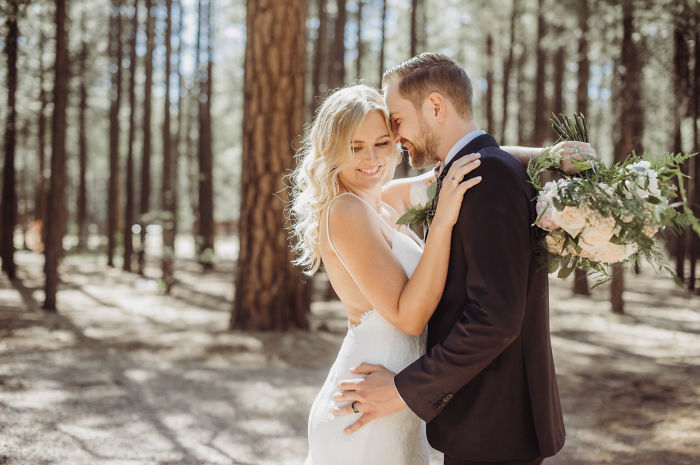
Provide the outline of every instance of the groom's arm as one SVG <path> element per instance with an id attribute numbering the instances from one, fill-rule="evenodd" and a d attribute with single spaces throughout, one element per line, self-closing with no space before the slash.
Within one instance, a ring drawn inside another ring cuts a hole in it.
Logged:
<path id="1" fill-rule="evenodd" d="M 411 409 L 424 420 L 429 421 L 439 413 L 452 395 L 468 383 L 506 349 L 520 333 L 526 302 L 527 277 L 530 255 L 529 230 L 530 216 L 527 196 L 523 191 L 523 181 L 500 158 L 484 157 L 480 173 L 483 177 L 482 183 L 466 195 L 454 233 L 462 245 L 467 266 L 465 289 L 468 301 L 461 310 L 461 316 L 447 337 L 422 357 L 394 377 L 396 387 L 401 397 Z"/>

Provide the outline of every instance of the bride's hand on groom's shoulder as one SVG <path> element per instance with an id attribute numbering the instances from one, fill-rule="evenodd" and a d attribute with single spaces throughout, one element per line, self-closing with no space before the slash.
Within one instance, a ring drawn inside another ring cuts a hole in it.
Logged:
<path id="1" fill-rule="evenodd" d="M 597 160 L 599 159 L 598 155 L 591 145 L 585 142 L 571 141 L 562 141 L 553 146 L 553 150 L 561 159 L 561 169 L 567 174 L 577 174 L 579 171 L 574 165 L 571 160 L 572 158 L 580 161 Z"/>
<path id="2" fill-rule="evenodd" d="M 364 378 L 341 381 L 338 385 L 338 392 L 334 395 L 334 400 L 339 403 L 348 403 L 345 405 L 333 408 L 332 413 L 337 416 L 352 415 L 359 415 L 358 420 L 343 430 L 347 434 L 354 433 L 369 422 L 402 410 L 406 405 L 398 394 L 394 384 L 395 373 L 380 365 L 362 363 L 349 371 L 353 374 L 363 374 Z"/>

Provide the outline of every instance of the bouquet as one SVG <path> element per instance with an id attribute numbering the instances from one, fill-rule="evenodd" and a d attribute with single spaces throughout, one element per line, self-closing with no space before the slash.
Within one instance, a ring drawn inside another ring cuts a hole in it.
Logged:
<path id="1" fill-rule="evenodd" d="M 664 228 L 679 230 L 690 224 L 700 235 L 700 224 L 689 209 L 683 186 L 683 175 L 679 165 L 696 154 L 667 154 L 651 160 L 644 160 L 633 152 L 625 161 L 608 167 L 596 160 L 571 160 L 579 170 L 578 175 L 566 175 L 560 168 L 560 159 L 546 149 L 542 156 L 531 161 L 527 173 L 538 192 L 536 210 L 538 216 L 534 224 L 544 232 L 543 247 L 546 252 L 549 273 L 559 270 L 558 277 L 567 277 L 576 267 L 597 275 L 598 284 L 610 279 L 605 265 L 633 262 L 643 258 L 658 268 L 662 268 L 675 275 L 653 237 Z M 562 140 L 575 140 L 588 143 L 588 128 L 583 114 L 553 116 L 552 126 Z M 673 182 L 674 178 L 678 180 L 679 190 Z M 678 190 L 681 198 L 676 200 Z"/>

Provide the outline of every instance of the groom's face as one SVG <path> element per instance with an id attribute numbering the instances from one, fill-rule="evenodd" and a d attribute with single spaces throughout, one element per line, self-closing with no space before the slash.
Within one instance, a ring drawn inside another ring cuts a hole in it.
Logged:
<path id="1" fill-rule="evenodd" d="M 417 110 L 413 103 L 400 95 L 398 89 L 398 83 L 391 83 L 385 85 L 384 90 L 385 102 L 389 110 L 392 127 L 396 141 L 408 152 L 410 164 L 413 168 L 420 169 L 439 161 L 437 153 L 438 149 L 438 138 L 436 133 L 423 116 L 421 112 Z"/>

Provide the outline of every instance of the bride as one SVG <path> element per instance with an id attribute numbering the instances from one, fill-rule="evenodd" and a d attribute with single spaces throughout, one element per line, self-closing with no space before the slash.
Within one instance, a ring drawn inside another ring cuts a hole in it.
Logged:
<path id="1" fill-rule="evenodd" d="M 445 183 L 440 192 L 435 214 L 425 243 L 406 227 L 397 227 L 396 222 L 409 205 L 426 202 L 425 188 L 435 177 L 431 174 L 390 182 L 400 158 L 382 96 L 375 90 L 362 84 L 341 89 L 328 97 L 318 111 L 300 154 L 300 163 L 293 175 L 294 191 L 291 209 L 299 264 L 311 276 L 323 262 L 330 281 L 348 314 L 348 331 L 326 380 L 311 407 L 308 425 L 309 454 L 304 465 L 371 465 L 375 464 L 424 465 L 429 463 L 429 450 L 423 421 L 408 408 L 372 422 L 350 436 L 343 431 L 357 418 L 333 415 L 342 405 L 335 400 L 337 381 L 360 377 L 350 373 L 351 368 L 363 362 L 382 365 L 397 373 L 423 354 L 425 347 L 425 327 L 441 297 L 447 273 L 452 228 L 457 219 L 464 194 L 480 182 L 480 176 L 464 182 Z M 480 165 L 479 154 L 472 154 L 453 163 L 447 175 L 459 180 Z M 503 147 L 525 163 L 540 150 L 517 147 Z M 558 146 L 560 155 L 579 147 L 572 142 Z"/>

